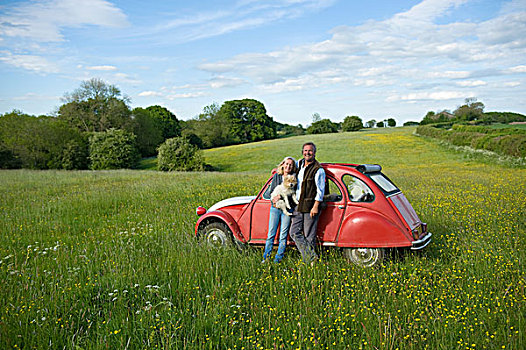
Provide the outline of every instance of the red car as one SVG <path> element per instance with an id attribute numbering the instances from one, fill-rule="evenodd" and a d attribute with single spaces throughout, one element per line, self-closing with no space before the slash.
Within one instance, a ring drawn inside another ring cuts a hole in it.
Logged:
<path id="1" fill-rule="evenodd" d="M 319 219 L 317 230 L 318 243 L 323 246 L 342 248 L 345 257 L 355 264 L 367 267 L 379 264 L 383 260 L 385 248 L 408 248 L 419 251 L 430 243 L 432 234 L 427 231 L 427 225 L 422 222 L 404 195 L 393 182 L 382 173 L 380 165 L 365 165 L 330 163 L 322 163 L 326 176 L 326 187 L 324 199 L 324 208 Z M 236 197 L 223 200 L 215 204 L 207 210 L 201 206 L 195 210 L 200 217 L 196 224 L 195 233 L 198 238 L 204 238 L 210 245 L 219 246 L 234 244 L 240 246 L 247 244 L 264 245 L 267 237 L 270 201 L 270 189 L 271 177 L 256 196 Z M 294 244 L 290 237 L 288 244 Z M 279 235 L 276 235 L 276 243 Z"/>

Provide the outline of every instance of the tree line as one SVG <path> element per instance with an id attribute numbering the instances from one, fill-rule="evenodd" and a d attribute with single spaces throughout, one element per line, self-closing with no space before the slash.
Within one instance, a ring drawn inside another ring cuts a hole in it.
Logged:
<path id="1" fill-rule="evenodd" d="M 526 116 L 518 113 L 506 112 L 484 112 L 485 106 L 483 102 L 479 101 L 474 97 L 464 99 L 464 104 L 458 107 L 452 112 L 445 110 L 439 112 L 429 111 L 424 117 L 421 122 L 416 124 L 424 125 L 433 124 L 437 125 L 442 124 L 446 126 L 456 124 L 487 125 L 497 123 L 507 124 L 513 122 L 526 122 Z"/>
<path id="2" fill-rule="evenodd" d="M 101 169 L 134 168 L 141 158 L 159 155 L 165 158 L 159 160 L 159 168 L 167 170 L 192 170 L 205 168 L 199 149 L 244 143 L 289 136 L 359 130 L 365 127 L 396 126 L 396 121 L 392 118 L 377 123 L 374 119 L 364 124 L 359 116 L 347 116 L 342 123 L 335 123 L 328 119 L 322 119 L 319 114 L 314 113 L 311 125 L 305 128 L 300 124 L 296 126 L 276 122 L 268 115 L 263 103 L 253 99 L 226 101 L 221 106 L 216 103 L 205 107 L 199 115 L 187 121 L 180 120 L 165 107 L 157 106 L 130 108 L 130 99 L 121 93 L 120 89 L 99 79 L 90 79 L 81 83 L 79 88 L 64 95 L 62 104 L 53 116 L 32 116 L 17 110 L 0 115 L 0 168 L 63 169 Z"/>

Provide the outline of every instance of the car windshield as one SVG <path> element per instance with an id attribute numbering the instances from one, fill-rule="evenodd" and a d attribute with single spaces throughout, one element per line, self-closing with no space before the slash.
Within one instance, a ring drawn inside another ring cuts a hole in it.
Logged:
<path id="1" fill-rule="evenodd" d="M 393 192 L 398 190 L 398 188 L 386 177 L 381 173 L 375 173 L 373 174 L 368 174 L 371 179 L 382 188 L 383 191 L 388 193 Z"/>

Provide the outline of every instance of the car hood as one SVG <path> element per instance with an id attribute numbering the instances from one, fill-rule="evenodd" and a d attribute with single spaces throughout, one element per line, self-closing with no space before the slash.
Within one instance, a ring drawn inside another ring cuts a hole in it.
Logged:
<path id="1" fill-rule="evenodd" d="M 237 205 L 242 205 L 250 203 L 250 202 L 256 198 L 256 196 L 243 196 L 241 197 L 234 197 L 223 200 L 220 201 L 211 206 L 208 210 L 210 213 L 210 211 L 214 211 L 222 208 L 225 207 Z"/>

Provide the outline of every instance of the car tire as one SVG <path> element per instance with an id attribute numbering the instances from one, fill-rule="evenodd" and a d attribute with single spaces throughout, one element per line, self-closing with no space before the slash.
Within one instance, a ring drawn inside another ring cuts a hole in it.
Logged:
<path id="1" fill-rule="evenodd" d="M 204 241 L 210 246 L 218 248 L 232 245 L 232 234 L 230 230 L 227 225 L 221 222 L 213 222 L 206 225 L 202 230 L 202 237 Z"/>
<path id="2" fill-rule="evenodd" d="M 357 265 L 362 267 L 367 268 L 380 265 L 384 258 L 385 252 L 383 248 L 344 248 L 343 253 L 344 257 L 351 262 Z"/>

